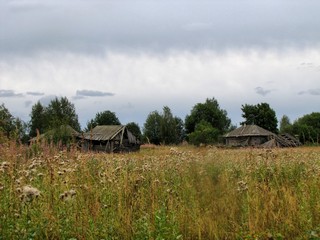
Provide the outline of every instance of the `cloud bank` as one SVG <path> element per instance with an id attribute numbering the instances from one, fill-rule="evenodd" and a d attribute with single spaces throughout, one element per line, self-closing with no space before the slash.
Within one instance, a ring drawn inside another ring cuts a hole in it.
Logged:
<path id="1" fill-rule="evenodd" d="M 224 50 L 232 48 L 244 48 L 253 47 L 270 48 L 296 47 L 300 48 L 314 46 L 319 44 L 320 34 L 316 29 L 320 29 L 320 21 L 317 21 L 320 7 L 320 1 L 310 1 L 284 0 L 280 1 L 272 0 L 265 2 L 251 0 L 245 1 L 204 1 L 180 0 L 176 1 L 164 0 L 134 1 L 130 0 L 112 1 L 85 1 L 81 0 L 63 1 L 42 0 L 44 1 L 19 0 L 7 1 L 0 1 L 0 15 L 6 21 L 0 21 L 1 36 L 0 52 L 2 56 L 14 54 L 26 55 L 41 51 L 65 51 L 80 52 L 88 54 L 99 54 L 106 49 L 114 51 L 128 51 L 132 50 L 161 52 L 174 49 L 196 51 L 206 49 Z"/>
<path id="2" fill-rule="evenodd" d="M 21 97 L 24 95 L 20 93 L 15 93 L 15 91 L 13 90 L 8 90 L 0 89 L 0 97 L 10 98 L 11 97 Z"/>
<path id="3" fill-rule="evenodd" d="M 76 97 L 101 97 L 108 96 L 112 96 L 116 95 L 114 93 L 106 92 L 91 90 L 77 90 L 76 93 Z"/>
<path id="4" fill-rule="evenodd" d="M 82 125 L 99 111 L 110 110 L 116 112 L 122 123 L 134 121 L 142 124 L 150 111 L 161 110 L 164 105 L 169 106 L 174 114 L 184 118 L 195 104 L 214 96 L 228 113 L 235 125 L 241 122 L 241 105 L 267 102 L 273 107 L 280 118 L 283 113 L 292 119 L 314 111 L 318 111 L 320 62 L 320 24 L 319 17 L 320 1 L 278 0 L 263 1 L 248 0 L 244 1 L 228 0 L 223 1 L 165 0 L 134 1 L 130 0 L 87 1 L 81 0 L 64 1 L 60 0 L 0 0 L 0 17 L 5 20 L 0 22 L 0 100 L 15 114 L 27 121 L 32 105 L 38 101 L 47 105 L 54 97 L 66 96 L 74 102 Z"/>
<path id="5" fill-rule="evenodd" d="M 279 116 L 285 114 L 294 119 L 301 114 L 317 111 L 317 107 L 310 98 L 319 97 L 318 81 L 320 72 L 314 71 L 305 71 L 298 68 L 302 61 L 320 63 L 320 51 L 316 49 L 310 49 L 298 50 L 290 49 L 278 51 L 253 49 L 230 51 L 224 53 L 212 51 L 200 51 L 196 52 L 180 51 L 175 51 L 165 54 L 142 53 L 138 54 L 117 52 L 106 52 L 101 56 L 57 52 L 40 54 L 32 58 L 16 58 L 5 64 L 0 61 L 0 72 L 1 80 L 6 89 L 15 89 L 15 91 L 2 91 L 1 101 L 7 95 L 15 96 L 17 92 L 28 92 L 23 101 L 29 100 L 33 102 L 40 101 L 47 104 L 56 96 L 77 97 L 75 102 L 82 124 L 89 120 L 99 111 L 110 110 L 117 113 L 122 122 L 137 121 L 141 126 L 149 112 L 155 110 L 160 110 L 166 105 L 172 108 L 173 113 L 184 119 L 194 105 L 199 102 L 203 102 L 207 98 L 215 97 L 220 103 L 222 108 L 227 110 L 229 115 L 236 125 L 241 121 L 241 105 L 246 103 L 251 104 L 256 104 L 260 102 L 267 102 L 275 109 Z M 5 101 L 14 108 L 19 105 L 16 101 Z M 93 86 L 100 90 L 90 90 Z M 24 112 L 25 117 L 30 113 Z"/>

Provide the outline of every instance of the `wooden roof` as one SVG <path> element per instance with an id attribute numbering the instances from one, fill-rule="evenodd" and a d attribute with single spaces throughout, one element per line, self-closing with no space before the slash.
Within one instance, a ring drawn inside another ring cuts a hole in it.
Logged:
<path id="1" fill-rule="evenodd" d="M 83 134 L 83 138 L 87 140 L 100 141 L 106 141 L 113 140 L 118 136 L 126 131 L 128 138 L 130 143 L 137 143 L 137 139 L 136 138 L 126 127 L 127 126 L 119 125 L 99 125 L 101 126 L 97 126 L 90 131 Z"/>
<path id="2" fill-rule="evenodd" d="M 275 134 L 256 125 L 244 125 L 224 135 L 224 137 L 228 138 L 229 137 L 234 137 L 253 136 L 271 136 L 275 135 Z"/>

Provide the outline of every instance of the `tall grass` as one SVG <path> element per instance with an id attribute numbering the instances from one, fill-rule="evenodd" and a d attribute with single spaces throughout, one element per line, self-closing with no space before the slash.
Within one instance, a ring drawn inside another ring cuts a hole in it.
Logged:
<path id="1" fill-rule="evenodd" d="M 39 146 L 33 149 L 17 146 L 13 143 L 4 143 L 0 149 L 0 239 L 318 239 L 320 234 L 320 148 L 276 149 L 272 150 L 254 149 L 229 149 L 178 147 L 158 147 L 151 149 L 142 149 L 139 153 L 121 154 L 106 154 L 82 153 L 74 149 L 67 151 L 60 151 L 51 146 Z"/>

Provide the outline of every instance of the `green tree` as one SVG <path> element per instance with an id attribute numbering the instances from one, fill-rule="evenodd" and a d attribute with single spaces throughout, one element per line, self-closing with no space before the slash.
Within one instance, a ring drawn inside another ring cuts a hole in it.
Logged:
<path id="1" fill-rule="evenodd" d="M 151 143 L 158 144 L 177 144 L 183 141 L 184 137 L 184 133 L 183 122 L 179 117 L 173 116 L 171 110 L 168 106 L 164 106 L 161 115 L 159 112 L 155 111 L 149 114 L 146 121 L 144 125 L 144 135 Z"/>
<path id="2" fill-rule="evenodd" d="M 12 137 L 11 136 L 11 135 L 15 129 L 14 118 L 10 112 L 5 106 L 6 105 L 2 104 L 0 106 L 0 129 L 3 134 L 8 138 Z"/>
<path id="3" fill-rule="evenodd" d="M 99 125 L 121 125 L 121 124 L 115 113 L 108 110 L 107 111 L 99 112 L 96 114 L 95 118 L 90 120 L 87 124 L 86 131 L 90 131 L 93 128 Z"/>
<path id="4" fill-rule="evenodd" d="M 34 105 L 33 104 L 32 110 L 30 115 L 31 119 L 29 123 L 29 134 L 31 138 L 37 136 L 37 130 L 42 134 L 46 134 L 47 140 L 56 143 L 68 144 L 72 139 L 72 131 L 70 127 L 75 130 L 79 132 L 81 130 L 74 104 L 73 104 L 65 97 L 57 98 L 52 100 L 47 107 L 43 106 L 39 101 Z"/>
<path id="5" fill-rule="evenodd" d="M 142 136 L 140 128 L 138 124 L 134 122 L 131 122 L 126 125 L 126 126 L 129 131 L 138 139 L 141 140 L 142 138 Z"/>
<path id="6" fill-rule="evenodd" d="M 80 126 L 78 119 L 78 115 L 76 113 L 74 105 L 65 97 L 61 97 L 60 99 L 56 98 L 50 102 L 48 106 L 45 110 L 45 119 L 47 123 L 46 128 L 46 130 L 55 129 L 59 128 L 64 125 L 68 125 L 70 126 L 77 131 L 81 131 Z"/>
<path id="7" fill-rule="evenodd" d="M 145 124 L 144 122 L 144 130 L 143 128 L 144 137 L 147 138 L 148 142 L 155 144 L 160 144 L 162 139 L 161 138 L 160 131 L 161 133 L 161 116 L 158 111 L 154 111 L 148 114 Z"/>
<path id="8" fill-rule="evenodd" d="M 287 115 L 283 115 L 283 116 L 280 121 L 280 127 L 279 132 L 282 133 L 290 133 L 292 130 L 292 125 L 288 116 Z"/>
<path id="9" fill-rule="evenodd" d="M 260 103 L 256 105 L 250 105 L 248 104 L 242 105 L 241 111 L 243 112 L 242 117 L 246 120 L 240 124 L 242 125 L 246 124 L 249 125 L 254 124 L 259 126 L 274 133 L 278 133 L 278 131 L 277 127 L 278 121 L 276 117 L 275 111 L 270 107 L 268 103 Z"/>
<path id="10" fill-rule="evenodd" d="M 201 144 L 212 144 L 217 142 L 218 140 L 219 135 L 219 131 L 215 128 L 208 122 L 204 121 L 206 120 L 201 120 L 200 123 L 197 124 L 195 128 L 195 131 L 189 134 L 189 141 L 190 143 L 195 145 L 198 146 Z"/>
<path id="11" fill-rule="evenodd" d="M 3 103 L 1 106 L 0 104 L 0 131 L 2 136 L 5 136 L 6 139 L 10 139 L 15 140 L 18 142 L 27 143 L 28 139 L 27 132 L 26 134 L 27 128 L 27 124 L 19 118 L 15 118 L 5 106 Z"/>
<path id="12" fill-rule="evenodd" d="M 186 133 L 189 134 L 195 131 L 195 129 L 196 125 L 203 121 L 209 123 L 212 127 L 216 129 L 220 135 L 224 134 L 229 128 L 231 123 L 231 120 L 227 117 L 227 113 L 225 110 L 221 109 L 219 105 L 217 100 L 214 98 L 210 99 L 206 99 L 205 103 L 199 103 L 194 106 L 191 111 L 190 115 L 186 115 L 185 123 Z"/>
<path id="13" fill-rule="evenodd" d="M 26 144 L 28 142 L 29 138 L 28 133 L 27 135 L 28 124 L 24 122 L 24 121 L 19 118 L 15 118 L 14 123 L 15 127 L 14 136 L 15 134 L 15 139 L 21 142 L 22 143 Z"/>
<path id="14" fill-rule="evenodd" d="M 184 141 L 186 136 L 184 127 L 184 123 L 182 119 L 176 116 L 174 117 L 175 125 L 175 143 L 178 144 Z"/>
<path id="15" fill-rule="evenodd" d="M 299 140 L 303 143 L 307 143 L 318 144 L 320 143 L 320 112 L 313 112 L 313 113 L 305 115 L 294 122 L 292 126 L 292 131 L 294 135 L 298 135 L 299 136 Z"/>
<path id="16" fill-rule="evenodd" d="M 32 106 L 32 110 L 30 116 L 31 119 L 29 123 L 29 135 L 30 137 L 34 137 L 37 136 L 37 131 L 38 129 L 39 133 L 44 133 L 47 128 L 48 128 L 47 124 L 46 115 L 46 110 L 44 106 L 38 101 L 37 103 Z"/>
<path id="17" fill-rule="evenodd" d="M 160 134 L 161 142 L 164 144 L 169 144 L 176 143 L 176 123 L 174 117 L 171 112 L 170 108 L 168 106 L 164 106 L 163 109 L 162 116 L 161 114 L 160 130 Z"/>

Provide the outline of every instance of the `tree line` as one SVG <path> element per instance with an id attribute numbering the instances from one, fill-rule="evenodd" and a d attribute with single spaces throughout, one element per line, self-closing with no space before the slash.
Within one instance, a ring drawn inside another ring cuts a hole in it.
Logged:
<path id="1" fill-rule="evenodd" d="M 208 98 L 202 103 L 195 104 L 184 120 L 174 115 L 168 106 L 164 106 L 161 112 L 155 110 L 149 113 L 143 126 L 141 131 L 140 127 L 136 122 L 131 122 L 126 124 L 129 130 L 143 142 L 155 144 L 178 144 L 185 141 L 195 145 L 206 144 L 213 144 L 221 142 L 223 134 L 236 128 L 231 122 L 226 110 L 220 108 L 218 101 L 214 98 Z M 77 131 L 81 133 L 81 129 L 75 107 L 66 97 L 56 98 L 46 106 L 39 102 L 39 101 L 32 106 L 29 122 L 24 122 L 20 119 L 13 116 L 4 104 L 0 105 L 0 127 L 1 139 L 14 139 L 25 144 L 30 139 L 42 133 L 53 131 L 56 142 L 64 138 L 65 132 L 61 131 L 61 126 L 70 126 Z M 320 112 L 315 112 L 305 115 L 291 123 L 290 119 L 285 114 L 281 119 L 278 129 L 278 121 L 275 112 L 268 103 L 259 103 L 255 105 L 245 104 L 241 106 L 243 121 L 239 124 L 243 125 L 255 124 L 274 133 L 289 133 L 292 135 L 297 136 L 302 143 L 320 144 Z M 98 125 L 122 125 L 115 113 L 109 110 L 100 112 L 96 113 L 95 117 L 88 121 L 83 131 L 86 132 Z"/>

